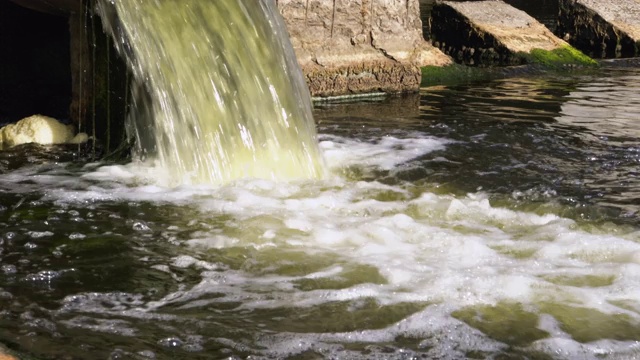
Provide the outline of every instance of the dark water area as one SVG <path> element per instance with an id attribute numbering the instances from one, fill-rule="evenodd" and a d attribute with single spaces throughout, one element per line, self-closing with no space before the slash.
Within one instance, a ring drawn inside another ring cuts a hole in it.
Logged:
<path id="1" fill-rule="evenodd" d="M 322 181 L 283 183 L 249 179 L 218 187 L 188 186 L 167 189 L 155 183 L 153 167 L 147 164 L 105 164 L 85 162 L 76 148 L 28 146 L 0 153 L 0 342 L 13 350 L 36 359 L 268 359 L 392 359 L 439 358 L 631 359 L 639 354 L 640 322 L 640 240 L 638 211 L 640 203 L 640 69 L 607 67 L 591 72 L 558 73 L 424 88 L 419 94 L 346 103 L 318 103 L 314 111 L 323 152 L 331 174 Z"/>
<path id="2" fill-rule="evenodd" d="M 67 18 L 48 15 L 23 8 L 8 0 L 0 0 L 0 12 L 2 19 L 0 26 L 0 126 L 34 114 L 45 114 L 61 119 L 68 119 L 71 94 L 71 83 L 69 35 L 69 23 Z"/>
<path id="3" fill-rule="evenodd" d="M 559 11 L 559 0 L 539 0 L 535 1 L 521 0 L 507 0 L 505 2 L 516 8 L 525 12 L 543 24 L 554 33 L 557 26 Z"/>
<path id="4" fill-rule="evenodd" d="M 581 208 L 598 205 L 598 210 L 587 210 L 579 215 L 592 220 L 603 216 L 606 220 L 629 221 L 637 225 L 638 196 L 637 191 L 640 187 L 637 176 L 640 125 L 637 121 L 640 108 L 639 87 L 635 84 L 640 78 L 634 69 L 612 68 L 597 74 L 536 76 L 529 78 L 507 78 L 479 84 L 424 88 L 420 95 L 420 114 L 414 113 L 402 120 L 404 127 L 418 131 L 428 128 L 431 135 L 457 140 L 445 150 L 432 152 L 425 156 L 420 171 L 412 169 L 406 173 L 394 173 L 390 180 L 426 181 L 449 186 L 460 194 L 483 189 L 492 193 L 498 198 L 504 195 L 547 201 L 552 199 Z M 415 108 L 416 98 L 397 98 L 381 104 L 353 106 L 365 112 L 369 106 L 383 113 L 402 114 L 408 108 Z"/>

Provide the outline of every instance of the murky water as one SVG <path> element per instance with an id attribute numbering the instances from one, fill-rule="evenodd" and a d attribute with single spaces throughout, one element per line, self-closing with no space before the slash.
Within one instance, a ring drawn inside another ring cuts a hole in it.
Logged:
<path id="1" fill-rule="evenodd" d="M 163 187 L 155 168 L 139 164 L 107 164 L 73 161 L 75 149 L 30 147 L 0 153 L 0 343 L 40 359 L 215 359 L 219 358 L 450 359 L 629 359 L 640 356 L 640 239 L 638 211 L 640 146 L 640 71 L 637 67 L 584 73 L 515 78 L 449 87 L 425 88 L 419 95 L 342 104 L 319 104 L 315 110 L 321 149 L 332 174 L 323 180 L 287 182 L 247 179 L 220 186 Z"/>

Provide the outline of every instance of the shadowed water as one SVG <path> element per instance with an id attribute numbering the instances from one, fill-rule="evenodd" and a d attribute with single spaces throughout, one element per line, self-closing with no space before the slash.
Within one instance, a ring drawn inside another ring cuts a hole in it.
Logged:
<path id="1" fill-rule="evenodd" d="M 330 173 L 326 179 L 285 182 L 245 178 L 222 186 L 186 185 L 165 188 L 152 165 L 77 162 L 69 149 L 28 146 L 0 154 L 0 343 L 40 359 L 168 359 L 179 358 L 400 359 L 423 358 L 454 359 L 632 359 L 640 354 L 640 245 L 637 171 L 639 159 L 640 72 L 637 67 L 508 79 L 424 89 L 418 95 L 341 104 L 320 104 L 314 110 L 323 155 Z"/>

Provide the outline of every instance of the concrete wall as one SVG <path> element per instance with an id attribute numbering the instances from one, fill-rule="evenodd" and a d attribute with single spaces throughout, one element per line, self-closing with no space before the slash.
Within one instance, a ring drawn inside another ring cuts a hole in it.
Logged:
<path id="1" fill-rule="evenodd" d="M 420 83 L 420 66 L 449 64 L 450 60 L 438 50 L 434 48 L 423 39 L 419 4 L 419 0 L 276 0 L 277 4 L 286 21 L 297 56 L 313 96 L 329 96 L 383 91 L 392 92 L 417 91 Z"/>

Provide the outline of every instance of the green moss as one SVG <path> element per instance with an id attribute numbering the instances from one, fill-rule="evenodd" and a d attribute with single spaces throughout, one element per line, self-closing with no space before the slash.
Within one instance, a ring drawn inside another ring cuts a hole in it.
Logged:
<path id="1" fill-rule="evenodd" d="M 542 65 L 549 68 L 553 68 L 569 66 L 584 66 L 593 67 L 598 66 L 598 63 L 594 60 L 573 47 L 568 45 L 566 45 L 550 51 L 549 50 L 533 49 L 529 54 L 521 53 L 521 56 L 525 58 L 529 63 Z"/>
<path id="2" fill-rule="evenodd" d="M 428 66 L 422 67 L 422 75 L 421 86 L 446 85 L 469 82 L 491 78 L 491 70 L 488 68 L 482 68 L 466 66 L 458 64 L 452 64 L 445 66 Z"/>
<path id="3" fill-rule="evenodd" d="M 473 82 L 498 78 L 504 78 L 514 76 L 519 76 L 557 70 L 563 70 L 568 67 L 593 68 L 597 67 L 599 63 L 571 46 L 566 45 L 550 51 L 539 49 L 534 49 L 529 53 L 522 52 L 515 54 L 514 58 L 524 59 L 525 65 L 521 66 L 491 67 L 478 67 L 455 64 L 441 67 L 437 66 L 430 66 L 422 67 L 422 73 L 421 86 L 448 85 Z"/>

